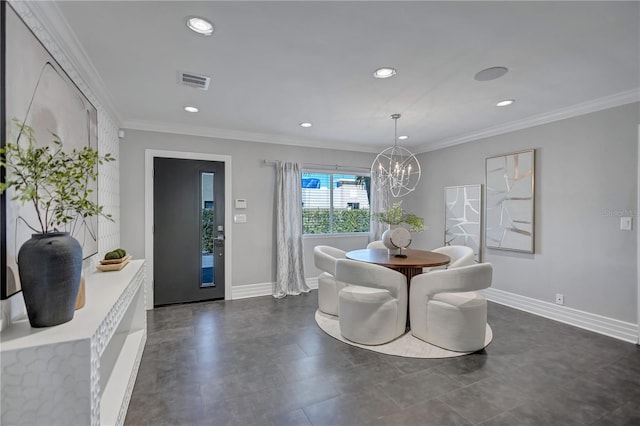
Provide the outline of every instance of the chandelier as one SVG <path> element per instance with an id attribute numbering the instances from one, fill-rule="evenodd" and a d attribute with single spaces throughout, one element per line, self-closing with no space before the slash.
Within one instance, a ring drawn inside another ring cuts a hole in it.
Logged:
<path id="1" fill-rule="evenodd" d="M 379 189 L 388 188 L 392 196 L 396 198 L 406 195 L 415 189 L 420 179 L 421 173 L 420 165 L 416 157 L 407 149 L 397 144 L 398 139 L 397 130 L 397 120 L 402 116 L 399 114 L 392 114 L 391 117 L 394 121 L 395 125 L 394 140 L 394 145 L 386 149 L 379 153 L 373 162 L 371 168 L 371 177 L 376 180 Z"/>

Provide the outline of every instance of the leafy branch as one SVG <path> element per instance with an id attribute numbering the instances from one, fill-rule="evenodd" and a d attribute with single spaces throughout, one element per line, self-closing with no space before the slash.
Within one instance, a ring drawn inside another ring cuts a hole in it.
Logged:
<path id="1" fill-rule="evenodd" d="M 399 225 L 405 222 L 409 227 L 410 231 L 415 232 L 421 232 L 425 230 L 424 219 L 412 213 L 405 212 L 401 207 L 402 201 L 400 201 L 393 204 L 391 208 L 386 211 L 373 213 L 373 218 L 379 222 L 391 225 Z"/>
<path id="2" fill-rule="evenodd" d="M 6 182 L 0 182 L 0 194 L 12 187 L 15 193 L 12 199 L 34 206 L 40 230 L 44 233 L 48 233 L 60 226 L 76 220 L 80 217 L 102 216 L 113 221 L 111 214 L 104 214 L 103 207 L 89 199 L 93 191 L 89 184 L 96 181 L 98 176 L 98 166 L 116 159 L 109 153 L 101 157 L 95 149 L 85 147 L 67 152 L 63 151 L 63 143 L 57 134 L 53 133 L 53 146 L 37 146 L 34 129 L 16 119 L 12 119 L 18 130 L 18 139 L 21 143 L 7 143 L 5 147 L 0 149 L 0 167 L 7 169 Z"/>

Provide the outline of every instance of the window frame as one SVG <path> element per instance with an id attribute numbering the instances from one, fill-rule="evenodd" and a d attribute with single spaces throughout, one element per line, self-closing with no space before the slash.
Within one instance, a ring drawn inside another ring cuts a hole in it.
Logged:
<path id="1" fill-rule="evenodd" d="M 302 223 L 302 238 L 333 237 L 369 235 L 371 229 L 370 224 L 368 230 L 364 231 L 350 232 L 333 232 L 334 226 L 334 186 L 335 184 L 334 175 L 342 175 L 365 176 L 370 178 L 371 174 L 370 171 L 363 172 L 359 172 L 346 168 L 343 170 L 331 170 L 312 168 L 302 168 L 302 175 L 311 173 L 329 175 L 329 224 L 331 233 L 304 233 L 304 223 Z M 371 217 L 371 210 L 370 199 L 368 209 L 369 213 L 369 217 Z M 304 209 L 304 208 L 301 204 L 302 214 Z"/>

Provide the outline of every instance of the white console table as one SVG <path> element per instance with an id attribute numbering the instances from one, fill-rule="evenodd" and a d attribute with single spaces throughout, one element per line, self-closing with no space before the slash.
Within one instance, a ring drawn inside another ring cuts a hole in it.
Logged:
<path id="1" fill-rule="evenodd" d="M 146 339 L 146 320 L 144 287 L 145 275 L 144 260 L 132 260 L 123 270 L 115 272 L 96 272 L 86 276 L 86 305 L 76 312 L 72 321 L 57 326 L 45 328 L 31 328 L 27 320 L 13 323 L 0 334 L 1 394 L 1 425 L 123 425 Z"/>

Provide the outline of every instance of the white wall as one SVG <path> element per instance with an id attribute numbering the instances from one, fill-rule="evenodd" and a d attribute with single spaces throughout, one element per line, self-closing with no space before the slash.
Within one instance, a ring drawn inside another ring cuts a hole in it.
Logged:
<path id="1" fill-rule="evenodd" d="M 232 266 L 233 287 L 274 282 L 276 274 L 275 243 L 275 169 L 274 165 L 264 164 L 264 160 L 296 161 L 305 163 L 354 166 L 368 168 L 375 154 L 312 148 L 306 148 L 264 143 L 258 143 L 144 131 L 126 130 L 126 135 L 120 144 L 121 162 L 121 183 L 120 188 L 122 220 L 121 225 L 121 244 L 138 258 L 145 257 L 144 238 L 144 158 L 146 149 L 192 152 L 233 156 L 232 194 L 226 194 L 234 199 L 243 198 L 247 200 L 247 209 L 236 211 L 247 215 L 247 224 L 233 224 Z M 308 250 L 318 243 L 348 247 L 365 247 L 368 237 L 331 237 L 304 239 L 306 277 L 312 277 L 318 274 L 313 265 L 313 260 Z"/>
<path id="2" fill-rule="evenodd" d="M 419 155 L 424 177 L 414 195 L 403 206 L 424 216 L 429 229 L 421 234 L 414 235 L 414 246 L 428 249 L 443 245 L 444 213 L 443 188 L 447 186 L 484 183 L 485 157 L 531 148 L 536 148 L 536 225 L 536 254 L 527 254 L 485 249 L 484 260 L 494 264 L 493 288 L 539 300 L 554 303 L 556 293 L 564 294 L 565 306 L 637 325 L 636 231 L 620 231 L 617 212 L 636 212 L 639 106 L 635 103 L 431 152 Z"/>
<path id="3" fill-rule="evenodd" d="M 120 173 L 118 127 L 114 119 L 104 107 L 100 100 L 82 78 L 79 72 L 62 50 L 60 46 L 30 8 L 27 2 L 11 2 L 11 4 L 27 25 L 79 88 L 98 110 L 98 150 L 101 155 L 111 153 L 117 161 L 107 163 L 99 167 L 98 190 L 98 203 L 104 207 L 104 212 L 113 216 L 114 221 L 109 221 L 101 217 L 98 224 L 98 253 L 85 261 L 83 265 L 85 275 L 95 270 L 96 261 L 108 251 L 112 250 L 120 245 L 120 207 L 119 184 Z M 26 314 L 22 293 L 18 293 L 8 299 L 0 302 L 0 329 L 6 327 L 11 319 L 19 318 Z"/>

